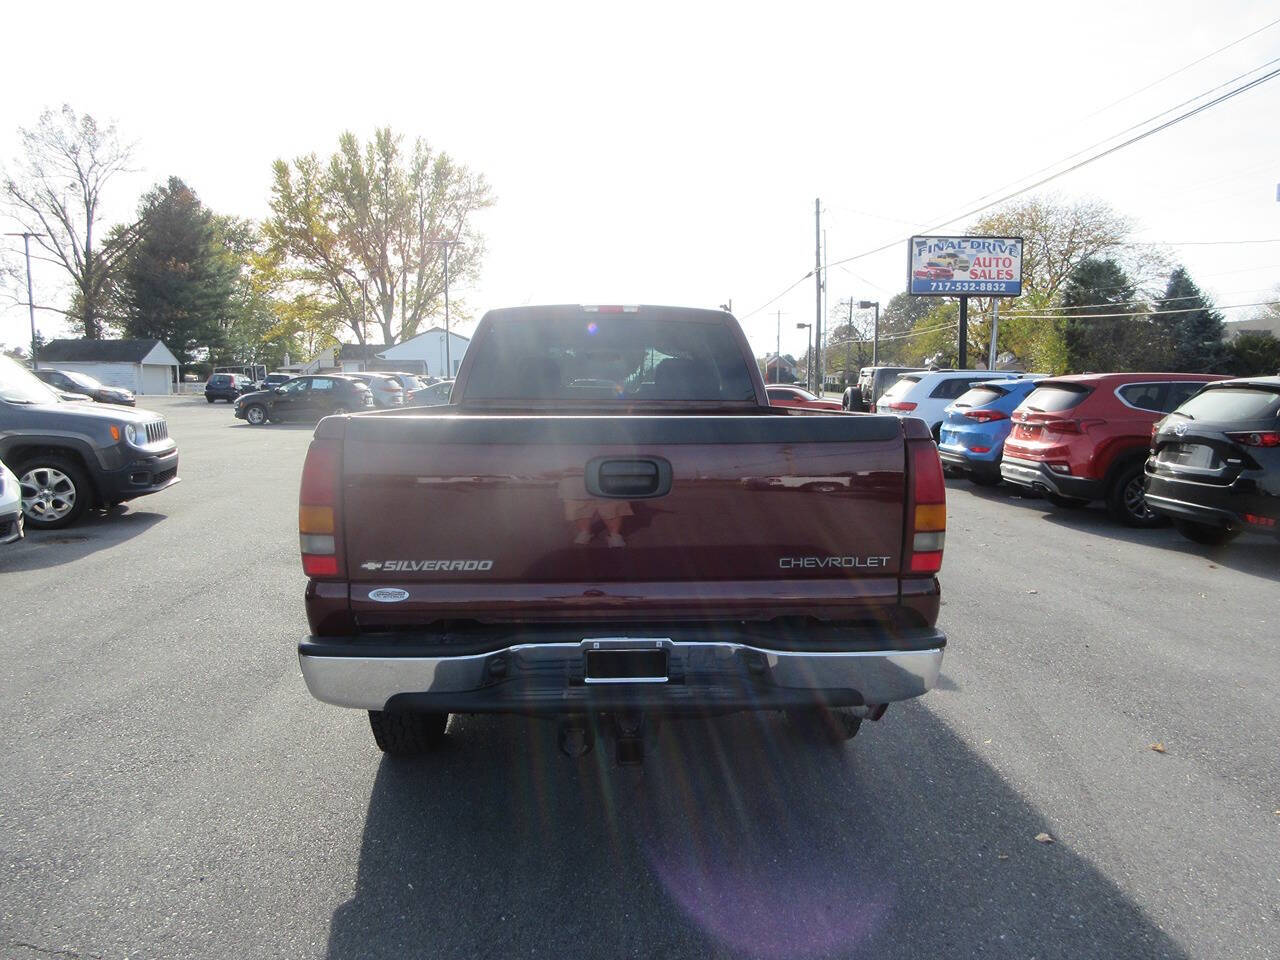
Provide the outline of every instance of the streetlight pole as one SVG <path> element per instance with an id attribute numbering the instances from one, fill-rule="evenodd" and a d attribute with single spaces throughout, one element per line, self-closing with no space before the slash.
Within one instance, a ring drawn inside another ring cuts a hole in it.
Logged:
<path id="1" fill-rule="evenodd" d="M 806 386 L 811 388 L 814 359 L 811 342 L 811 336 L 809 331 L 813 328 L 813 324 L 800 322 L 795 325 L 797 329 L 806 328 L 806 350 L 807 354 L 806 371 Z"/>
<path id="2" fill-rule="evenodd" d="M 37 343 L 34 319 L 34 308 L 32 288 L 31 265 L 29 242 L 31 237 L 44 236 L 42 232 L 23 232 L 7 233 L 6 236 L 22 236 L 24 241 L 24 248 L 26 267 L 26 281 L 28 296 L 29 317 L 30 325 L 32 369 L 37 369 Z"/>
<path id="3" fill-rule="evenodd" d="M 450 323 L 449 288 L 449 254 L 451 246 L 462 246 L 458 239 L 447 239 L 445 240 L 430 240 L 425 242 L 432 245 L 442 245 L 444 249 L 444 295 L 445 317 L 445 367 L 446 379 L 452 376 L 450 335 L 449 328 Z"/>

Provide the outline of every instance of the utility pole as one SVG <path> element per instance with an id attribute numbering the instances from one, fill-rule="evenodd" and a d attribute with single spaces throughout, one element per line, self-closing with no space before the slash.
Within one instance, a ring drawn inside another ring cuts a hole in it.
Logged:
<path id="1" fill-rule="evenodd" d="M 444 249 L 444 295 L 445 317 L 445 379 L 453 376 L 451 361 L 451 348 L 449 327 L 450 323 L 449 302 L 449 254 L 451 246 L 461 246 L 460 240 L 452 239 L 444 240 L 430 240 L 425 242 L 432 245 L 442 245 Z"/>
<path id="2" fill-rule="evenodd" d="M 824 279 L 822 269 L 822 239 L 820 198 L 815 198 L 815 292 L 816 296 L 815 309 L 814 338 L 816 342 L 820 343 L 820 334 L 822 323 L 822 303 L 823 283 Z M 812 354 L 808 365 L 809 371 L 808 379 L 814 381 L 813 372 L 815 368 L 814 360 Z M 809 386 L 812 391 L 820 394 L 822 385 L 820 380 L 815 384 L 811 382 Z"/>
<path id="3" fill-rule="evenodd" d="M 849 375 L 851 364 L 851 351 L 853 339 L 853 335 L 852 320 L 854 308 L 854 301 L 850 296 L 847 326 L 846 347 L 846 363 L 844 373 L 844 380 L 848 386 Z"/>
<path id="4" fill-rule="evenodd" d="M 878 366 L 878 343 L 879 309 L 880 305 L 878 300 L 876 301 L 860 301 L 857 307 L 861 310 L 874 308 L 873 340 L 872 341 L 873 347 L 872 366 Z"/>
<path id="5" fill-rule="evenodd" d="M 24 241 L 24 248 L 26 267 L 26 281 L 28 296 L 29 317 L 30 325 L 32 370 L 37 369 L 37 345 L 36 330 L 34 320 L 34 308 L 32 288 L 31 265 L 29 242 L 31 237 L 45 236 L 43 233 L 23 231 L 25 232 L 6 233 L 6 236 L 22 236 Z"/>
<path id="6" fill-rule="evenodd" d="M 988 370 L 994 371 L 996 364 L 997 338 L 998 322 L 998 298 L 992 298 L 992 325 L 988 364 Z"/>
<path id="7" fill-rule="evenodd" d="M 781 320 L 782 310 L 777 310 L 777 336 L 775 356 L 775 382 L 779 382 L 780 372 L 780 340 Z M 766 381 L 767 379 L 767 363 L 766 365 Z"/>
<path id="8" fill-rule="evenodd" d="M 958 353 L 957 362 L 957 367 L 962 370 L 967 369 L 967 345 L 968 323 L 968 296 L 961 295 L 959 299 Z"/>

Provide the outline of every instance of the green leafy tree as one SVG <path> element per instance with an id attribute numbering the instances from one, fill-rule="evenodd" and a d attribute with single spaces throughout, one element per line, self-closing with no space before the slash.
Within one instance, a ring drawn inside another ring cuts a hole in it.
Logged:
<path id="1" fill-rule="evenodd" d="M 1280 340 L 1267 331 L 1247 330 L 1239 333 L 1226 349 L 1226 359 L 1223 369 L 1237 376 L 1271 376 L 1280 375 Z"/>
<path id="2" fill-rule="evenodd" d="M 1182 266 L 1177 266 L 1170 275 L 1163 298 L 1157 304 L 1164 326 L 1168 331 L 1173 345 L 1168 369 L 1180 372 L 1216 372 L 1222 369 L 1227 358 L 1222 315 L 1215 310 Z"/>
<path id="3" fill-rule="evenodd" d="M 959 304 L 956 300 L 930 298 L 930 310 L 913 326 L 909 336 L 898 340 L 900 358 L 905 365 L 935 364 L 944 368 L 956 365 L 958 351 L 957 328 L 959 317 Z"/>
<path id="4" fill-rule="evenodd" d="M 937 304 L 936 298 L 915 296 L 905 292 L 894 295 L 882 308 L 880 319 L 880 333 L 879 362 L 884 365 L 910 365 L 908 358 L 912 350 L 910 339 L 902 339 L 903 335 L 912 333 L 917 323 L 924 319 Z"/>
<path id="5" fill-rule="evenodd" d="M 10 202 L 11 214 L 26 230 L 37 234 L 31 241 L 68 273 L 74 290 L 71 308 L 59 311 L 79 325 L 86 339 L 100 339 L 104 331 L 104 301 L 109 297 L 112 275 L 137 238 L 131 225 L 104 234 L 102 222 L 102 199 L 108 183 L 129 167 L 133 147 L 120 141 L 114 124 L 102 126 L 89 114 L 78 114 L 66 104 L 58 111 L 44 110 L 33 129 L 19 128 L 23 153 L 3 179 L 3 191 Z"/>
<path id="6" fill-rule="evenodd" d="M 450 283 L 464 283 L 476 276 L 484 251 L 483 240 L 472 224 L 475 213 L 494 203 L 486 180 L 418 138 L 406 151 L 402 137 L 383 127 L 364 145 L 349 131 L 339 138 L 338 149 L 325 164 L 314 154 L 274 165 L 270 217 L 263 228 L 279 259 L 279 269 L 298 295 L 325 301 L 361 344 L 368 342 L 367 324 L 373 323 L 383 343 L 393 344 L 416 334 L 427 320 L 443 313 L 445 255 L 448 249 Z"/>
<path id="7" fill-rule="evenodd" d="M 1007 310 L 1005 304 L 1001 304 L 998 332 L 997 353 L 1012 355 L 1017 363 L 1026 370 L 1046 373 L 1061 374 L 1068 371 L 1068 356 L 1065 342 L 1059 324 L 1042 318 L 1051 315 L 1052 298 L 1049 294 L 1032 291 L 1018 299 L 1018 311 Z"/>
<path id="8" fill-rule="evenodd" d="M 1018 200 L 980 217 L 966 228 L 967 234 L 1023 237 L 1023 296 L 1001 301 L 997 353 L 1011 353 L 1028 369 L 1058 373 L 1076 369 L 1064 338 L 1070 326 L 1049 318 L 1058 312 L 1068 282 L 1079 267 L 1089 260 L 1111 260 L 1125 273 L 1136 292 L 1168 273 L 1167 259 L 1161 249 L 1131 243 L 1132 223 L 1107 204 L 1096 200 L 1070 200 L 1051 194 Z M 979 340 L 979 356 L 986 356 L 990 337 L 990 299 L 972 298 L 970 304 L 972 338 Z M 1075 328 L 1073 332 L 1081 335 L 1085 328 Z"/>
<path id="9" fill-rule="evenodd" d="M 129 337 L 160 339 L 184 364 L 191 363 L 198 348 L 207 348 L 211 356 L 218 356 L 224 348 L 226 319 L 231 311 L 238 271 L 235 257 L 222 242 L 215 217 L 184 182 L 174 176 L 144 196 L 139 211 L 139 238 L 122 267 L 120 279 L 126 309 L 125 330 Z"/>

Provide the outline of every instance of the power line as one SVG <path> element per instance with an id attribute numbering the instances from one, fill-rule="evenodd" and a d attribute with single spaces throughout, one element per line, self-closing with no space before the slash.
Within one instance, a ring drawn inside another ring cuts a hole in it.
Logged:
<path id="1" fill-rule="evenodd" d="M 1280 23 L 1279 18 L 1219 48 L 1130 93 L 1100 108 L 1087 116 L 1086 119 L 1096 116 L 1122 103 L 1207 60 Z"/>
<path id="2" fill-rule="evenodd" d="M 796 287 L 813 276 L 812 269 L 781 292 L 763 304 L 739 318 L 740 322 L 744 322 L 751 317 L 767 308 L 780 299 Z"/>
<path id="3" fill-rule="evenodd" d="M 1006 312 L 1002 312 L 1003 317 L 1014 317 L 1039 313 L 1045 311 L 1062 311 L 1092 309 L 1094 308 L 1159 302 L 1166 303 L 1177 301 L 1197 299 L 1206 300 L 1202 292 L 1201 294 L 1176 297 L 1162 297 L 1146 298 L 1138 297 L 1101 303 L 1070 305 L 1054 305 L 1036 308 L 1030 308 L 1025 312 L 1021 312 L 1016 308 L 1010 309 Z M 1238 295 L 1253 294 L 1257 292 L 1264 292 L 1271 288 L 1254 288 L 1247 291 L 1238 291 L 1225 294 L 1229 296 Z"/>
<path id="4" fill-rule="evenodd" d="M 1193 109 L 1057 172 L 995 200 L 991 201 L 929 228 L 932 231 L 969 217 L 1028 192 L 1182 122 L 1280 75 L 1280 67 Z M 881 252 L 909 240 L 909 235 L 867 252 L 832 262 L 830 266 L 837 266 Z"/>
<path id="5" fill-rule="evenodd" d="M 1280 67 L 1156 126 L 1019 189 L 927 228 L 926 232 L 939 229 L 1017 197 L 1178 124 L 1260 85 L 1280 75 Z M 889 250 L 911 239 L 911 234 L 855 255 L 829 262 L 825 267 L 839 266 Z M 744 321 L 772 304 L 814 275 L 809 271 L 774 297 L 740 319 Z"/>
<path id="6" fill-rule="evenodd" d="M 1224 240 L 1204 241 L 1131 241 L 1126 245 L 1133 246 L 1204 246 L 1227 245 L 1238 245 L 1280 243 L 1280 238 L 1260 238 L 1258 239 Z"/>
<path id="7" fill-rule="evenodd" d="M 1037 175 L 1076 158 L 1107 143 L 1157 120 L 1248 76 L 1280 62 L 1280 58 L 1275 58 L 1234 77 L 1158 113 L 1146 118 L 1058 160 L 1003 185 L 976 198 L 972 202 L 977 202 Z"/>
<path id="8" fill-rule="evenodd" d="M 1215 305 L 1203 304 L 1192 307 L 1160 310 L 1137 311 L 1124 313 L 1088 314 L 1069 316 L 1058 314 L 1031 315 L 1027 314 L 1016 314 L 1018 319 L 1040 320 L 1071 319 L 1090 320 L 1094 319 L 1149 316 L 1194 312 L 1201 310 L 1211 310 L 1216 311 L 1238 309 L 1250 307 L 1279 305 L 1279 300 L 1229 305 Z"/>

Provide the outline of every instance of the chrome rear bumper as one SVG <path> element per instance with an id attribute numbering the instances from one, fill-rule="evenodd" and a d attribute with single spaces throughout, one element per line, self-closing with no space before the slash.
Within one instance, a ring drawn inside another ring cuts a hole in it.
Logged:
<path id="1" fill-rule="evenodd" d="M 519 644 L 480 654 L 457 656 L 361 656 L 349 643 L 329 656 L 323 643 L 305 642 L 298 651 L 301 669 L 310 693 L 321 701 L 340 706 L 376 710 L 400 708 L 464 712 L 539 712 L 568 713 L 626 707 L 683 712 L 771 709 L 814 703 L 842 706 L 887 703 L 919 696 L 936 685 L 946 637 L 938 631 L 928 631 L 937 644 L 925 649 L 844 652 L 768 650 L 736 642 L 675 642 L 658 638 L 613 638 L 567 643 Z M 584 675 L 587 652 L 598 642 L 608 642 L 613 650 L 666 650 L 668 667 L 663 678 L 650 677 L 594 683 Z"/>

